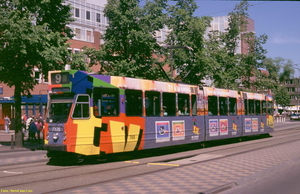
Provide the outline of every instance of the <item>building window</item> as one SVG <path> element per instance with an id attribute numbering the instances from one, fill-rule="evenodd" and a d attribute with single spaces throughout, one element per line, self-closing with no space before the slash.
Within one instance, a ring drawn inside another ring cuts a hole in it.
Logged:
<path id="1" fill-rule="evenodd" d="M 100 23 L 101 22 L 101 18 L 100 20 L 101 16 L 99 13 L 96 13 L 96 22 Z"/>
<path id="2" fill-rule="evenodd" d="M 293 84 L 293 80 L 286 80 L 286 84 Z"/>
<path id="3" fill-rule="evenodd" d="M 90 20 L 90 11 L 86 11 L 86 19 L 89 20 Z"/>
<path id="4" fill-rule="evenodd" d="M 80 17 L 80 13 L 79 15 L 80 12 L 78 8 L 75 8 L 75 17 Z"/>
<path id="5" fill-rule="evenodd" d="M 92 42 L 92 32 L 91 31 L 87 31 L 87 40 L 88 42 Z"/>
<path id="6" fill-rule="evenodd" d="M 40 72 L 39 71 L 35 71 L 34 74 L 34 76 L 35 80 L 39 81 L 40 79 Z"/>
<path id="7" fill-rule="evenodd" d="M 77 28 L 75 30 L 75 38 L 77 39 L 81 39 L 81 30 Z"/>

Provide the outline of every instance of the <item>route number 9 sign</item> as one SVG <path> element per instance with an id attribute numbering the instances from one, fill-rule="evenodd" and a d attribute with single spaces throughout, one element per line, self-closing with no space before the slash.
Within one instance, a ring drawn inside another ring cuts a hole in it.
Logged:
<path id="1" fill-rule="evenodd" d="M 70 82 L 69 77 L 69 73 L 67 72 L 63 72 L 61 73 L 52 73 L 51 76 L 51 84 L 68 84 Z"/>

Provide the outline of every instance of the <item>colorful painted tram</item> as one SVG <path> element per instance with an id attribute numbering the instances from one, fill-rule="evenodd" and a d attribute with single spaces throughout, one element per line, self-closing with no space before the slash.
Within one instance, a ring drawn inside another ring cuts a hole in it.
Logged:
<path id="1" fill-rule="evenodd" d="M 49 87 L 48 110 L 45 127 L 45 148 L 48 152 L 48 156 L 52 157 L 62 153 L 71 153 L 86 156 L 116 153 L 186 144 L 213 140 L 268 133 L 272 132 L 274 127 L 273 116 L 273 103 L 271 97 L 261 94 L 206 87 L 200 89 L 194 85 L 146 80 L 124 77 L 90 74 L 83 71 L 71 70 L 49 72 Z"/>

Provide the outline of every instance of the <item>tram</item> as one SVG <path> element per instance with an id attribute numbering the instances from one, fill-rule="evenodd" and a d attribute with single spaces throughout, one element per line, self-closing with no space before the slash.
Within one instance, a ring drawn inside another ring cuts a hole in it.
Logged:
<path id="1" fill-rule="evenodd" d="M 60 154 L 70 153 L 83 156 L 91 156 L 157 148 L 221 139 L 269 133 L 274 129 L 272 97 L 261 94 L 207 87 L 201 88 L 195 85 L 157 81 L 124 77 L 93 74 L 78 70 L 49 71 L 49 87 L 48 104 L 44 135 L 44 147 L 48 152 L 48 157 L 54 157 Z"/>

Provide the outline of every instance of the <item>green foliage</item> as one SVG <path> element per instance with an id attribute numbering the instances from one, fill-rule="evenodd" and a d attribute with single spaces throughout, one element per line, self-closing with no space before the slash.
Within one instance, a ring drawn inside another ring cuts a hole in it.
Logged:
<path id="1" fill-rule="evenodd" d="M 71 21 L 70 7 L 62 4 L 63 0 L 0 0 L 0 32 L 1 36 L 0 41 L 0 81 L 14 88 L 15 107 L 16 113 L 16 133 L 21 137 L 21 95 L 30 95 L 30 92 L 37 83 L 35 81 L 32 76 L 33 68 L 36 67 L 46 76 L 49 70 L 60 69 L 64 66 L 64 62 L 68 54 L 66 41 L 72 36 L 71 31 L 65 26 Z M 16 146 L 22 146 L 19 141 L 16 140 Z M 17 139 L 22 141 L 22 137 Z"/>
<path id="2" fill-rule="evenodd" d="M 265 63 L 265 57 L 266 51 L 263 47 L 267 40 L 267 35 L 256 36 L 253 32 L 247 32 L 248 19 L 249 15 L 247 12 L 250 6 L 247 1 L 241 1 L 229 15 L 229 23 L 228 28 L 225 32 L 213 31 L 208 34 L 208 39 L 204 38 L 205 31 L 210 24 L 212 18 L 208 17 L 195 17 L 193 15 L 197 7 L 195 0 L 175 0 L 169 5 L 167 0 L 159 0 L 147 1 L 143 7 L 139 7 L 139 0 L 109 0 L 105 9 L 105 13 L 110 22 L 104 37 L 104 43 L 99 50 L 91 49 L 85 49 L 85 53 L 91 60 L 91 64 L 101 64 L 100 74 L 118 75 L 151 79 L 158 79 L 163 80 L 165 77 L 162 70 L 163 64 L 169 64 L 170 68 L 169 74 L 176 69 L 179 74 L 175 79 L 188 83 L 202 85 L 201 80 L 205 77 L 210 77 L 213 81 L 213 86 L 222 88 L 237 89 L 242 85 L 246 89 L 250 91 L 264 91 L 268 89 L 272 89 L 278 86 L 278 80 L 289 75 L 287 68 L 281 75 L 277 74 L 277 68 L 269 64 Z M 155 39 L 156 31 L 166 26 L 171 29 L 164 46 L 157 44 Z M 236 51 L 241 40 L 248 44 L 248 53 L 244 54 L 237 54 Z M 270 70 L 270 72 L 263 71 L 262 69 Z M 237 80 L 242 80 L 238 84 Z"/>
<path id="3" fill-rule="evenodd" d="M 274 98 L 277 104 L 282 105 L 280 106 L 285 107 L 289 105 L 290 103 L 290 97 L 287 90 L 285 86 L 280 85 L 279 87 L 275 88 L 273 94 L 274 92 Z"/>
<path id="4" fill-rule="evenodd" d="M 45 75 L 52 69 L 60 69 L 67 55 L 68 55 L 66 41 L 71 35 L 70 30 L 64 26 L 71 20 L 67 19 L 70 15 L 70 7 L 61 5 L 62 1 L 49 1 L 37 0 L 33 1 L 27 0 L 19 1 L 8 1 L 0 2 L 0 15 L 1 19 L 0 24 L 0 32 L 1 36 L 0 43 L 0 55 L 5 57 L 0 57 L 0 63 L 1 71 L 0 82 L 4 82 L 9 86 L 18 86 L 23 94 L 30 94 L 30 90 L 36 85 L 32 77 L 33 68 L 36 67 Z M 55 10 L 56 16 L 51 13 L 48 13 Z M 58 18 L 57 21 L 52 18 Z"/>
<path id="5" fill-rule="evenodd" d="M 144 8 L 140 8 L 138 0 L 108 0 L 107 6 L 105 8 L 104 13 L 109 19 L 109 25 L 103 38 L 105 42 L 101 47 L 100 51 L 89 49 L 85 50 L 85 54 L 92 58 L 91 62 L 101 62 L 101 66 L 100 73 L 112 75 L 121 75 L 131 77 L 137 77 L 151 79 L 157 79 L 163 76 L 158 66 L 154 64 L 159 62 L 152 55 L 160 55 L 160 48 L 155 39 L 155 31 L 163 28 L 165 15 L 162 11 L 166 5 L 164 0 L 147 1 Z"/>
<path id="6" fill-rule="evenodd" d="M 204 36 L 206 28 L 208 27 L 211 20 L 210 16 L 201 18 L 192 16 L 197 8 L 196 4 L 194 0 L 177 0 L 175 5 L 168 6 L 168 10 L 169 18 L 167 22 L 168 29 L 172 29 L 167 38 L 166 42 L 169 46 L 170 51 L 171 55 L 170 57 L 171 59 L 170 63 L 171 69 L 176 69 L 181 74 L 176 78 L 187 83 L 200 84 L 200 80 L 207 75 L 207 70 L 206 66 L 208 61 L 205 55 L 206 51 L 205 46 L 205 40 Z"/>
<path id="7" fill-rule="evenodd" d="M 91 70 L 88 65 L 86 61 L 87 60 L 87 56 L 82 52 L 77 52 L 79 53 L 70 53 L 68 58 L 67 58 L 66 62 L 70 64 L 71 68 L 71 69 L 76 70 L 83 70 L 89 72 L 91 72 Z"/>
<path id="8" fill-rule="evenodd" d="M 294 63 L 290 60 L 284 59 L 280 57 L 277 57 L 273 59 L 271 58 L 267 58 L 263 60 L 262 61 L 262 67 L 266 69 L 268 72 L 268 79 L 275 83 L 271 89 L 272 89 L 277 87 L 284 82 L 284 80 L 292 78 L 294 74 L 295 68 L 297 68 Z"/>
<path id="9" fill-rule="evenodd" d="M 217 31 L 213 31 L 209 33 L 209 39 L 206 41 L 207 55 L 210 61 L 207 65 L 207 74 L 213 81 L 215 86 L 218 87 L 232 89 L 238 89 L 239 84 L 243 84 L 245 87 L 245 80 L 243 75 L 247 75 L 252 76 L 254 66 L 248 63 L 254 63 L 254 57 L 256 56 L 250 54 L 242 56 L 241 54 L 236 54 L 236 49 L 238 48 L 239 42 L 244 40 L 246 28 L 248 23 L 247 20 L 248 14 L 247 12 L 249 5 L 246 1 L 242 1 L 235 7 L 234 11 L 229 13 L 229 20 L 228 29 L 224 32 Z M 238 83 L 237 84 L 236 80 L 242 80 L 242 83 Z M 242 31 L 243 33 L 243 37 L 241 37 Z"/>

